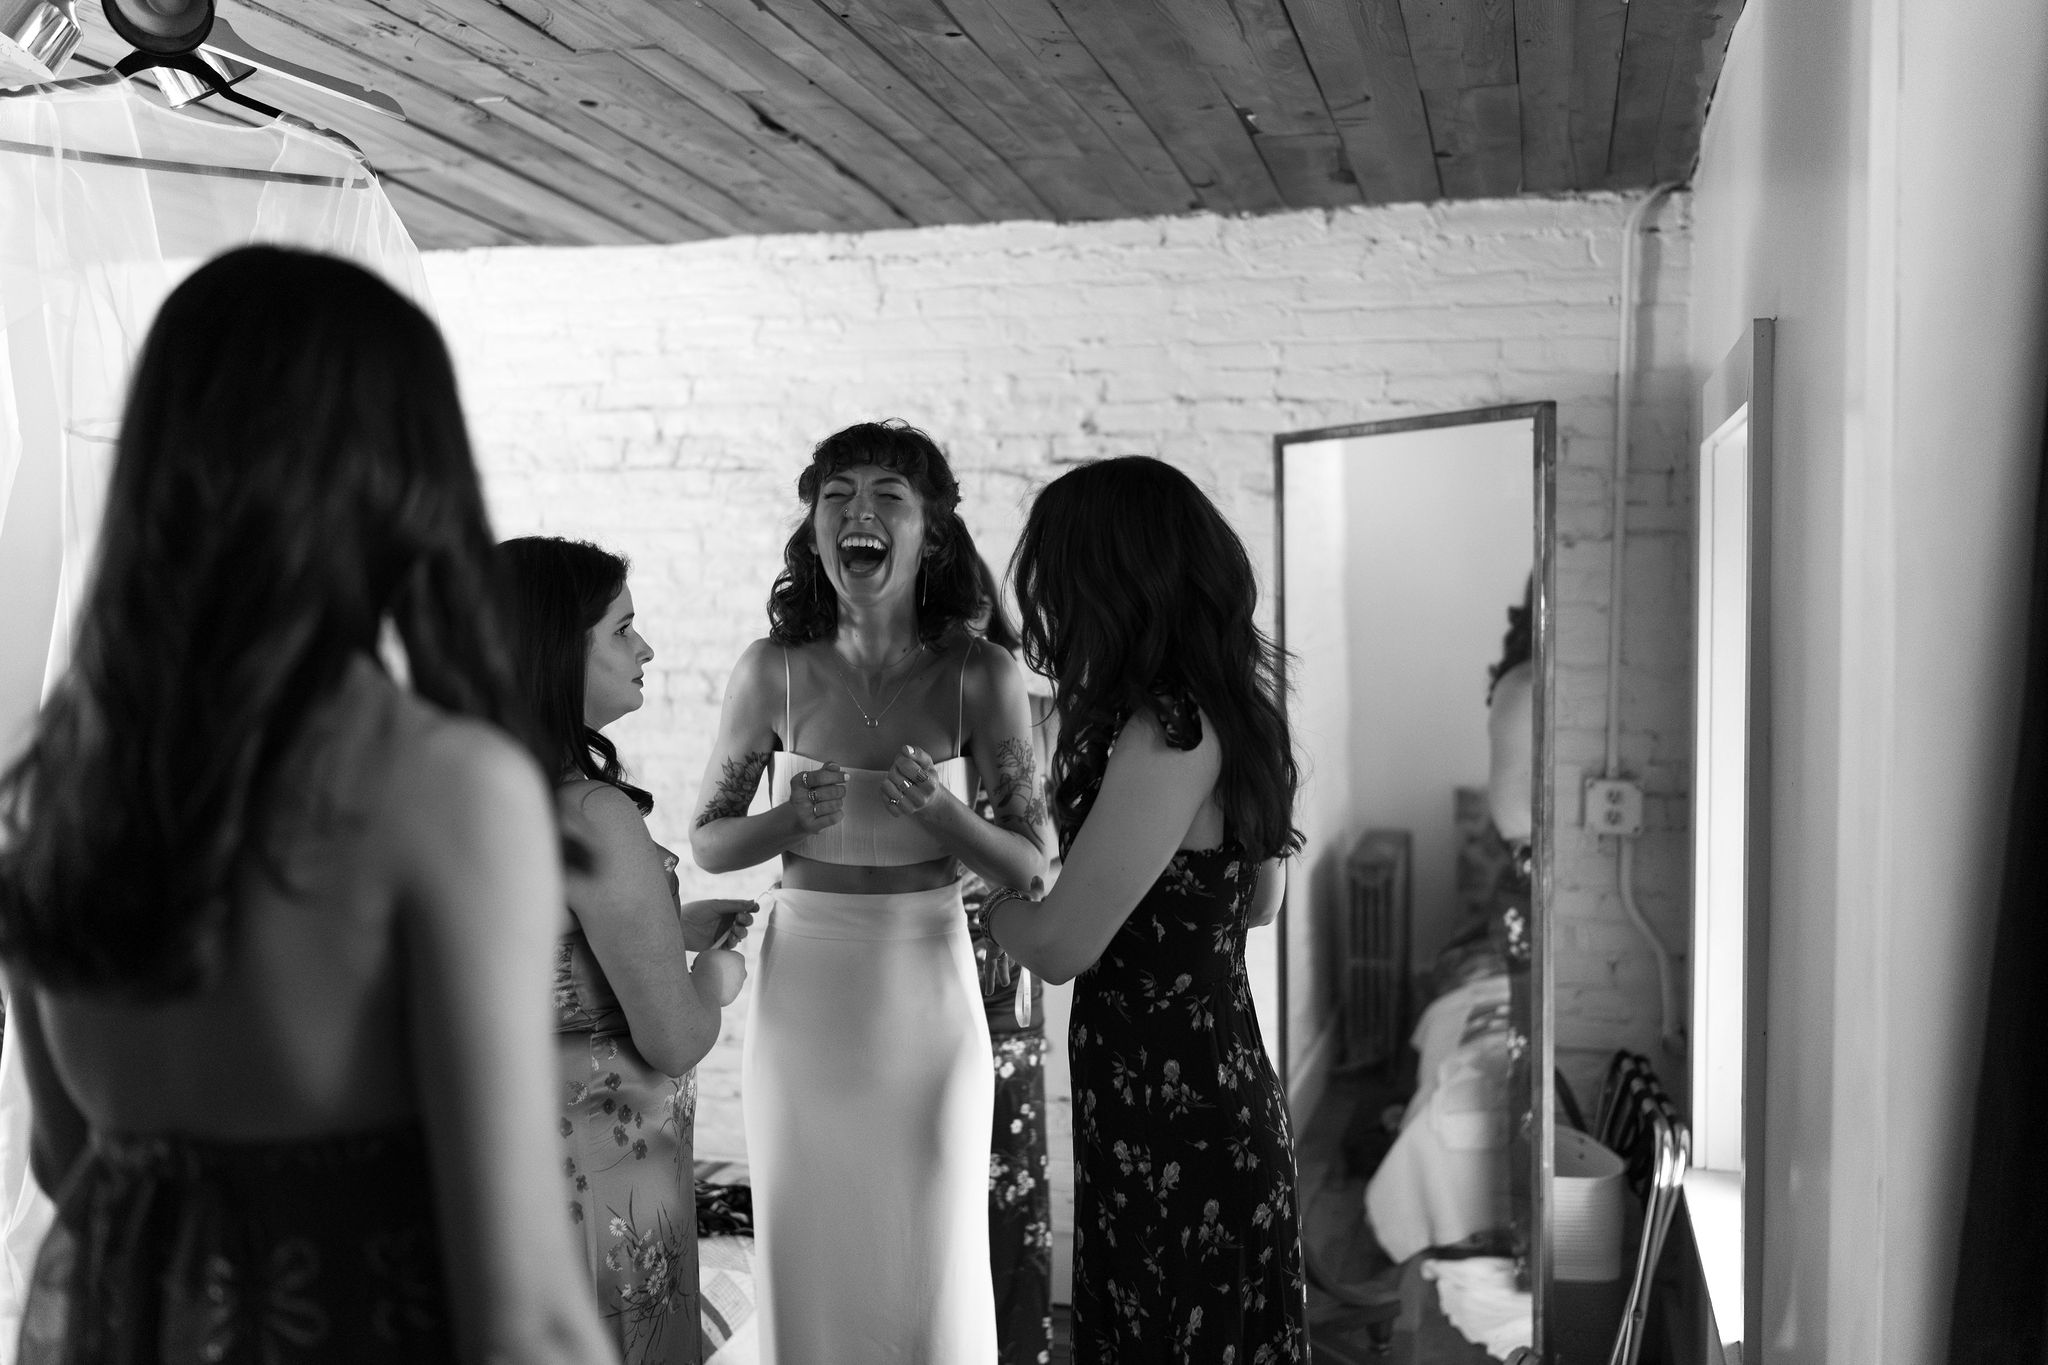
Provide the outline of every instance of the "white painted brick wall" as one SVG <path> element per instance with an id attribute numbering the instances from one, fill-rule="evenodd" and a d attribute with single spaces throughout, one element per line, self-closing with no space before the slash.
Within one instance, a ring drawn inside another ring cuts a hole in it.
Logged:
<path id="1" fill-rule="evenodd" d="M 771 879 L 767 869 L 716 879 L 692 870 L 686 837 L 728 667 L 745 643 L 764 632 L 763 602 L 795 513 L 793 482 L 815 441 L 852 421 L 899 415 L 929 430 L 948 449 L 963 482 L 965 516 L 993 563 L 1009 554 L 1030 492 L 1074 459 L 1142 451 L 1176 462 L 1213 490 L 1265 574 L 1274 560 L 1271 443 L 1276 433 L 1547 397 L 1560 404 L 1558 800 L 1562 812 L 1556 914 L 1559 1056 L 1582 1091 L 1614 1045 L 1656 1050 L 1656 969 L 1618 901 L 1612 853 L 1575 828 L 1579 779 L 1601 764 L 1619 239 L 1628 201 L 1592 195 L 1228 219 L 1208 216 L 1068 226 L 1030 223 L 878 233 L 731 239 L 666 248 L 522 249 L 430 254 L 427 272 L 454 352 L 499 532 L 585 535 L 631 555 L 643 629 L 656 650 L 644 710 L 614 728 L 622 754 L 657 796 L 656 836 L 681 853 L 687 894 L 750 894 Z M 1643 256 L 1642 357 L 1630 500 L 1622 757 L 1650 788 L 1637 899 L 1671 945 L 1685 943 L 1690 376 L 1683 369 L 1690 245 L 1683 198 L 1662 210 Z M 737 1011 L 702 1071 L 701 1149 L 736 1149 Z"/>

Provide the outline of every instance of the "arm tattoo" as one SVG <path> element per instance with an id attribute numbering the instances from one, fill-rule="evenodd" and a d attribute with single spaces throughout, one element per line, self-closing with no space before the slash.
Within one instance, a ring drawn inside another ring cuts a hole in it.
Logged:
<path id="1" fill-rule="evenodd" d="M 1015 798 L 1023 797 L 1023 816 L 1034 833 L 1046 821 L 1047 811 L 1036 777 L 1035 754 L 1029 741 L 1017 737 L 1002 741 L 997 752 L 998 781 L 992 804 L 999 810 L 1006 809 Z"/>
<path id="2" fill-rule="evenodd" d="M 717 789 L 695 822 L 695 827 L 702 827 L 717 820 L 746 815 L 762 775 L 770 760 L 770 752 L 760 751 L 725 760 L 722 776 Z"/>

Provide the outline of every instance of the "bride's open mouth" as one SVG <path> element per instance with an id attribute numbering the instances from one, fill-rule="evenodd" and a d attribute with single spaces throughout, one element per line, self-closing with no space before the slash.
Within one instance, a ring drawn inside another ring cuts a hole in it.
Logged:
<path id="1" fill-rule="evenodd" d="M 888 546 L 880 537 L 868 532 L 851 532 L 838 542 L 838 550 L 841 563 L 846 572 L 857 577 L 871 576 L 879 572 L 888 558 Z"/>

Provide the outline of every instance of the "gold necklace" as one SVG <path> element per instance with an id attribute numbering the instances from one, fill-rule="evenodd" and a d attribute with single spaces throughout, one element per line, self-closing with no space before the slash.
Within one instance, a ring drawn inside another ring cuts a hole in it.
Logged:
<path id="1" fill-rule="evenodd" d="M 840 669 L 839 676 L 842 686 L 860 714 L 866 727 L 872 729 L 878 729 L 882 719 L 900 698 L 907 687 L 911 675 L 906 674 L 895 693 L 881 710 L 870 715 L 862 704 L 845 675 L 845 666 L 835 648 L 831 654 Z M 905 658 L 923 652 L 924 646 L 921 641 Z"/>

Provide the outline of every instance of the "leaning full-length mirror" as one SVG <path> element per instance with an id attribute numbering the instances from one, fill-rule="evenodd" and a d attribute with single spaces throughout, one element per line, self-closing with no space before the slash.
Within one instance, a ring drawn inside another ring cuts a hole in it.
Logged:
<path id="1" fill-rule="evenodd" d="M 1305 765 L 1301 820 L 1307 843 L 1288 891 L 1281 948 L 1282 1043 L 1302 1141 L 1312 1284 L 1350 1307 L 1330 1319 L 1317 1350 L 1341 1359 L 1360 1331 L 1395 1359 L 1482 1362 L 1541 1348 L 1546 1284 L 1550 1085 L 1545 924 L 1548 615 L 1554 404 L 1536 403 L 1289 434 L 1276 440 L 1282 642 L 1293 658 L 1288 699 Z"/>

